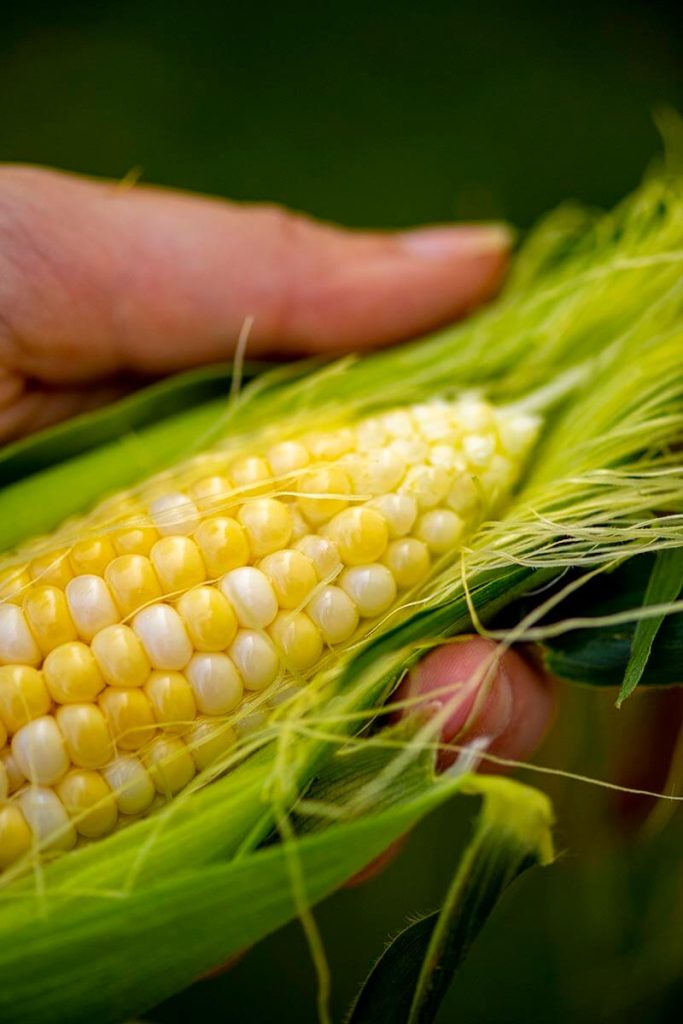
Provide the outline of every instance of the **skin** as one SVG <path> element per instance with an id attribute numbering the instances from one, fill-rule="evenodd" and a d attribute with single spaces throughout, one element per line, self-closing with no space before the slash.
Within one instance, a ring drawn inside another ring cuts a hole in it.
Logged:
<path id="1" fill-rule="evenodd" d="M 247 315 L 254 318 L 248 349 L 251 358 L 369 350 L 405 339 L 459 318 L 496 293 L 507 266 L 510 236 L 498 226 L 439 226 L 392 234 L 352 231 L 321 224 L 271 205 L 242 205 L 158 189 L 117 185 L 29 167 L 0 167 L 0 444 L 117 397 L 142 379 L 229 357 Z M 538 743 L 553 715 L 552 685 L 542 670 L 513 650 L 492 661 L 493 642 L 476 637 L 431 652 L 405 682 L 410 695 L 437 707 L 450 700 L 454 708 L 443 729 L 442 741 L 462 743 L 481 734 L 490 738 L 492 751 L 505 757 L 525 758 Z M 493 665 L 485 681 L 476 682 L 477 671 L 487 662 Z M 462 701 L 463 680 L 476 679 Z"/>

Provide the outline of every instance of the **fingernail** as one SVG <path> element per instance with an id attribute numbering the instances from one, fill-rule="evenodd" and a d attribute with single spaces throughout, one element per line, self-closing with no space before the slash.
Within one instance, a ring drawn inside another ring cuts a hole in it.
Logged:
<path id="1" fill-rule="evenodd" d="M 491 223 L 493 224 L 452 226 L 448 225 L 420 228 L 401 234 L 400 239 L 402 246 L 412 254 L 427 259 L 441 260 L 458 255 L 469 256 L 504 252 L 510 249 L 514 241 L 514 232 L 505 224 Z"/>

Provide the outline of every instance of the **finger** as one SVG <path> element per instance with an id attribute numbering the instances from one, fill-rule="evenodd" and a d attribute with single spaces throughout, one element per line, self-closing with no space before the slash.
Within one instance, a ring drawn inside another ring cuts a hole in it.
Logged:
<path id="1" fill-rule="evenodd" d="M 13 371 L 49 382 L 74 383 L 127 371 L 155 374 L 230 356 L 246 316 L 255 317 L 248 352 L 253 356 L 331 352 L 386 344 L 452 320 L 492 294 L 499 284 L 506 262 L 510 236 L 500 227 L 439 227 L 392 235 L 341 230 L 268 206 L 245 206 L 151 188 L 127 188 L 32 168 L 6 167 L 0 171 L 0 363 Z"/>

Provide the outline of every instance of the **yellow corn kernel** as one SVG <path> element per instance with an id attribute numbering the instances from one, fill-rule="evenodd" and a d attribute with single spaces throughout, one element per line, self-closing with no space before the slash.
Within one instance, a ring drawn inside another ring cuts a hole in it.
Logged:
<path id="1" fill-rule="evenodd" d="M 235 637 L 238 626 L 237 619 L 231 605 L 224 595 L 215 587 L 201 586 L 183 595 L 178 601 L 176 607 L 184 622 L 194 648 L 199 651 L 221 651 L 226 649 Z"/>
<path id="2" fill-rule="evenodd" d="M 259 567 L 269 578 L 280 607 L 286 609 L 297 608 L 304 603 L 318 582 L 314 565 L 311 559 L 299 551 L 285 548 L 271 553 L 262 560 Z"/>
<path id="3" fill-rule="evenodd" d="M 73 575 L 69 560 L 69 550 L 62 549 L 57 551 L 52 551 L 31 561 L 29 569 L 32 579 L 43 585 L 51 585 L 63 588 Z"/>
<path id="4" fill-rule="evenodd" d="M 254 557 L 262 557 L 287 546 L 291 537 L 292 529 L 292 522 L 289 510 L 283 502 L 273 498 L 263 498 L 250 501 L 241 507 L 237 517 L 246 532 L 250 549 Z"/>
<path id="5" fill-rule="evenodd" d="M 156 720 L 160 727 L 173 732 L 185 732 L 196 717 L 197 709 L 192 688 L 183 674 L 176 671 L 153 671 L 143 690 L 150 702 Z"/>
<path id="6" fill-rule="evenodd" d="M 35 666 L 39 665 L 42 659 L 42 655 L 35 638 L 29 627 L 26 616 L 21 608 L 11 603 L 1 603 L 0 608 L 0 664 L 21 664 Z"/>
<path id="7" fill-rule="evenodd" d="M 152 564 L 147 557 L 140 555 L 122 555 L 113 560 L 106 569 L 105 576 L 115 600 L 123 616 L 126 617 L 162 596 L 161 588 Z"/>
<path id="8" fill-rule="evenodd" d="M 233 462 L 230 467 L 230 475 L 236 488 L 240 490 L 242 498 L 245 492 L 251 495 L 262 493 L 272 481 L 269 465 L 263 458 L 256 456 L 248 456 Z"/>
<path id="9" fill-rule="evenodd" d="M 233 500 L 233 485 L 229 478 L 223 475 L 212 475 L 198 480 L 191 488 L 191 496 L 199 509 L 203 511 L 212 510 L 216 511 L 229 504 Z"/>
<path id="10" fill-rule="evenodd" d="M 71 760 L 75 765 L 85 768 L 101 768 L 113 757 L 113 747 L 106 720 L 100 708 L 95 703 L 68 704 L 57 709 L 55 717 Z"/>
<path id="11" fill-rule="evenodd" d="M 8 733 L 3 721 L 0 717 L 0 751 L 4 748 L 8 738 Z"/>
<path id="12" fill-rule="evenodd" d="M 8 665 L 0 667 L 0 718 L 9 734 L 13 734 L 28 722 L 47 714 L 52 703 L 42 673 L 34 668 L 26 665 Z"/>
<path id="13" fill-rule="evenodd" d="M 204 520 L 193 535 L 199 547 L 210 578 L 215 579 L 232 570 L 246 565 L 249 560 L 249 548 L 245 532 L 236 520 L 228 517 L 217 517 Z"/>
<path id="14" fill-rule="evenodd" d="M 77 633 L 69 612 L 63 591 L 53 586 L 38 586 L 28 593 L 24 602 L 24 610 L 28 622 L 41 650 L 46 654 L 59 645 L 77 639 Z"/>
<path id="15" fill-rule="evenodd" d="M 12 566 L 4 570 L 0 571 L 0 601 L 9 601 L 21 604 L 26 591 L 31 586 L 31 578 L 26 567 L 18 565 L 19 566 Z"/>
<path id="16" fill-rule="evenodd" d="M 388 532 L 390 539 L 397 539 L 410 533 L 416 520 L 418 511 L 417 503 L 414 498 L 408 495 L 401 495 L 394 493 L 389 493 L 374 499 L 369 503 L 371 507 L 377 510 L 384 518 L 387 524 Z"/>
<path id="17" fill-rule="evenodd" d="M 325 537 L 310 533 L 294 543 L 293 547 L 312 560 L 318 579 L 327 581 L 331 579 L 341 571 L 343 567 L 336 545 Z"/>
<path id="18" fill-rule="evenodd" d="M 115 551 L 118 556 L 131 555 L 138 555 L 147 556 L 159 538 L 159 532 L 152 526 L 146 526 L 130 524 L 113 531 L 112 540 Z"/>
<path id="19" fill-rule="evenodd" d="M 349 501 L 343 496 L 352 494 L 351 483 L 347 474 L 339 467 L 333 465 L 322 467 L 304 475 L 300 480 L 297 487 L 299 493 L 298 504 L 299 509 L 306 519 L 314 525 L 318 525 L 330 519 L 347 507 Z"/>
<path id="20" fill-rule="evenodd" d="M 322 653 L 323 646 L 320 632 L 308 615 L 302 612 L 280 612 L 268 630 L 273 640 L 282 651 L 286 664 L 292 667 L 295 671 L 302 672 L 311 668 L 318 660 Z"/>
<path id="21" fill-rule="evenodd" d="M 224 758 L 235 744 L 237 738 L 235 730 L 225 723 L 205 720 L 197 723 L 185 736 L 185 742 L 198 771 L 202 771 Z"/>
<path id="22" fill-rule="evenodd" d="M 138 687 L 143 685 L 149 676 L 151 670 L 151 666 L 141 642 L 131 628 L 123 624 L 118 624 L 103 629 L 93 638 L 91 649 L 101 672 L 106 682 L 115 687 Z"/>
<path id="23" fill-rule="evenodd" d="M 276 477 L 284 476 L 306 467 L 310 461 L 310 455 L 305 445 L 297 441 L 290 440 L 276 444 L 269 451 L 267 457 L 271 470 Z"/>
<path id="24" fill-rule="evenodd" d="M 79 703 L 93 701 L 104 687 L 105 682 L 91 649 L 83 643 L 75 641 L 57 647 L 46 657 L 43 667 L 44 682 L 53 700 L 59 704 Z"/>
<path id="25" fill-rule="evenodd" d="M 386 566 L 375 563 L 369 565 L 348 567 L 341 576 L 339 584 L 355 604 L 361 617 L 366 618 L 372 618 L 381 614 L 388 610 L 395 600 L 397 595 L 396 582 L 392 573 Z"/>
<path id="26" fill-rule="evenodd" d="M 145 762 L 151 777 L 158 792 L 167 796 L 174 795 L 185 787 L 195 775 L 196 768 L 192 757 L 186 745 L 178 738 L 164 735 L 156 738 L 145 752 Z"/>
<path id="27" fill-rule="evenodd" d="M 335 544 L 343 562 L 349 565 L 362 565 L 372 562 L 381 557 L 388 543 L 388 531 L 385 519 L 377 510 L 367 507 L 353 507 L 338 513 L 324 528 L 325 536 Z"/>
<path id="28" fill-rule="evenodd" d="M 5 747 L 0 753 L 0 762 L 3 766 L 7 782 L 9 795 L 22 788 L 26 780 L 19 768 L 10 747 Z"/>
<path id="29" fill-rule="evenodd" d="M 155 797 L 155 788 L 149 773 L 138 758 L 129 755 L 118 758 L 111 762 L 102 770 L 102 774 L 114 794 L 118 807 L 119 813 L 127 815 L 137 815 L 148 809 Z"/>
<path id="30" fill-rule="evenodd" d="M 33 836 L 30 828 L 19 807 L 15 804 L 0 805 L 0 870 L 9 867 L 30 850 L 33 842 Z"/>
<path id="31" fill-rule="evenodd" d="M 172 594 L 181 593 L 198 585 L 206 580 L 206 570 L 197 544 L 190 537 L 178 535 L 162 537 L 155 545 L 149 556 L 164 594 Z"/>
<path id="32" fill-rule="evenodd" d="M 98 703 L 107 721 L 110 732 L 117 748 L 125 751 L 138 749 L 149 741 L 156 731 L 156 723 L 150 701 L 142 690 L 108 687 L 99 698 Z"/>
<path id="33" fill-rule="evenodd" d="M 52 785 L 62 777 L 68 769 L 69 761 L 63 738 L 54 717 L 47 715 L 28 722 L 17 731 L 12 740 L 12 752 L 22 773 L 30 782 L 40 785 Z"/>
<path id="34" fill-rule="evenodd" d="M 383 559 L 384 563 L 391 571 L 399 587 L 405 588 L 414 586 L 426 578 L 430 569 L 430 560 L 429 551 L 425 542 L 407 537 L 391 542 L 389 545 Z"/>
<path id="35" fill-rule="evenodd" d="M 76 769 L 69 772 L 56 786 L 56 792 L 79 834 L 88 838 L 96 838 L 111 832 L 115 825 L 118 817 L 116 800 L 110 787 L 98 772 L 84 769 Z"/>
<path id="36" fill-rule="evenodd" d="M 463 538 L 465 527 L 464 521 L 453 511 L 449 509 L 434 509 L 424 514 L 417 523 L 416 535 L 425 543 L 432 553 L 439 555 L 454 551 Z"/>
<path id="37" fill-rule="evenodd" d="M 9 777 L 5 766 L 4 761 L 0 760 L 0 806 L 6 800 L 9 794 Z"/>
<path id="38" fill-rule="evenodd" d="M 69 558 L 74 575 L 90 575 L 103 576 L 107 565 L 115 558 L 117 553 L 111 540 L 105 536 L 95 536 L 76 542 L 70 550 Z"/>

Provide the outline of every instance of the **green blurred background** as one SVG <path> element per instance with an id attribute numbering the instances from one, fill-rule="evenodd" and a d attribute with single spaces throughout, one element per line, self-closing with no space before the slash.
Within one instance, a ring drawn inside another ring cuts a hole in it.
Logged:
<path id="1" fill-rule="evenodd" d="M 350 225 L 398 226 L 456 218 L 504 217 L 523 227 L 566 196 L 601 205 L 613 203 L 635 184 L 659 146 L 651 112 L 663 104 L 683 109 L 681 13 L 676 5 L 656 2 L 555 3 L 435 2 L 419 5 L 402 0 L 336 4 L 182 2 L 175 0 L 44 2 L 6 7 L 0 44 L 0 156 L 118 178 L 139 167 L 145 180 L 244 199 L 277 201 Z M 484 1024 L 663 1024 L 678 1019 L 683 998 L 682 823 L 663 814 L 640 840 L 623 841 L 614 803 L 589 785 L 537 778 L 558 802 L 560 863 L 523 880 L 502 902 L 456 982 L 439 1020 Z M 382 877 L 364 888 L 338 894 L 320 909 L 319 918 L 332 969 L 337 1021 L 373 960 L 410 913 L 435 908 L 475 810 L 464 800 L 430 820 L 413 836 L 404 854 Z M 315 978 L 300 928 L 294 925 L 263 943 L 229 973 L 201 983 L 150 1013 L 147 1019 L 177 1024 L 201 1019 L 307 1024 L 315 1019 Z M 648 757 L 632 721 L 648 711 L 648 697 L 636 698 L 630 720 L 616 714 L 606 696 L 577 691 L 565 700 L 562 724 L 536 760 L 612 779 L 619 756 Z"/>

